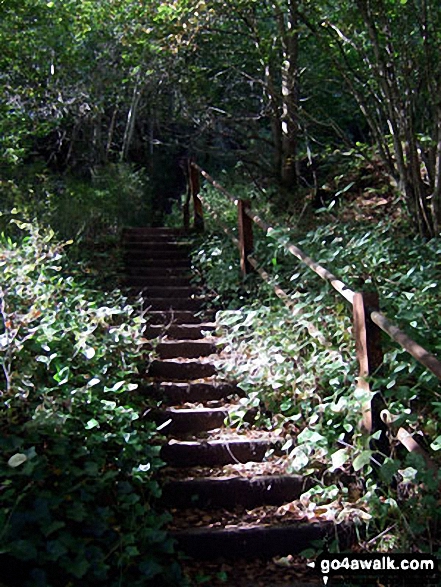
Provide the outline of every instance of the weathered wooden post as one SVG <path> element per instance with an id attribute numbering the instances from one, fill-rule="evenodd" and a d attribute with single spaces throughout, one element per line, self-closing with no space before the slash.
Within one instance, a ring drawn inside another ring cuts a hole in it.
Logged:
<path id="1" fill-rule="evenodd" d="M 194 226 L 195 230 L 200 231 L 204 231 L 204 224 L 202 203 L 199 197 L 200 190 L 200 186 L 199 171 L 193 165 L 193 161 L 190 160 L 189 169 L 190 189 L 193 201 L 194 215 Z"/>
<path id="2" fill-rule="evenodd" d="M 186 181 L 187 189 L 183 206 L 183 223 L 185 231 L 188 232 L 190 228 L 190 209 L 191 187 L 191 179 L 190 181 L 191 173 L 191 161 L 192 160 L 188 159 L 184 161 L 187 163 L 183 165 L 183 169 Z"/>
<path id="3" fill-rule="evenodd" d="M 379 311 L 379 297 L 377 293 L 371 292 L 355 293 L 353 301 L 353 314 L 354 332 L 356 343 L 357 358 L 359 363 L 359 373 L 358 386 L 365 390 L 370 391 L 368 378 L 380 370 L 383 363 L 383 354 L 381 342 L 381 331 L 372 321 L 370 317 L 371 311 Z M 386 424 L 381 420 L 381 412 L 386 407 L 379 391 L 373 395 L 370 404 L 363 406 L 363 426 L 370 435 L 381 431 L 379 438 L 371 443 L 372 449 L 383 454 L 389 454 L 390 450 Z"/>
<path id="4" fill-rule="evenodd" d="M 239 240 L 240 250 L 240 264 L 243 277 L 244 277 L 254 270 L 248 260 L 248 256 L 253 252 L 253 234 L 252 221 L 246 213 L 246 211 L 250 209 L 250 201 L 239 199 L 237 203 L 238 215 Z"/>

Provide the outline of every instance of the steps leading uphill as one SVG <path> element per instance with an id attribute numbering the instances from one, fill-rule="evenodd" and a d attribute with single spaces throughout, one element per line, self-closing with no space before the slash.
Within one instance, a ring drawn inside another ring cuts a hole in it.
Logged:
<path id="1" fill-rule="evenodd" d="M 281 450 L 282 440 L 269 431 L 252 428 L 239 433 L 227 425 L 228 413 L 244 394 L 235 382 L 226 381 L 216 374 L 215 360 L 220 348 L 216 339 L 213 313 L 205 310 L 201 293 L 192 285 L 188 238 L 181 231 L 163 228 L 126 229 L 123 242 L 125 252 L 126 286 L 142 293 L 148 318 L 147 337 L 151 339 L 156 358 L 151 363 L 146 376 L 145 390 L 154 395 L 161 407 L 154 416 L 162 434 L 168 438 L 160 454 L 166 463 L 162 475 L 162 505 L 174 516 L 168 530 L 176 539 L 177 549 L 192 559 L 203 560 L 268 559 L 298 554 L 317 540 L 329 537 L 332 541 L 339 532 L 343 542 L 347 542 L 347 531 L 327 521 L 307 521 L 300 516 L 289 515 L 289 504 L 298 499 L 308 486 L 308 482 L 299 476 L 286 473 L 286 457 Z M 293 585 L 292 579 L 279 585 Z"/>

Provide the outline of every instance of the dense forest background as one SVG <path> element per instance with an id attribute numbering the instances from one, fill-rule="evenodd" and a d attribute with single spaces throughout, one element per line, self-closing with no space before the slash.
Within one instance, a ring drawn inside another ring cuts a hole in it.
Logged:
<path id="1" fill-rule="evenodd" d="M 433 236 L 439 233 L 441 180 L 440 38 L 441 8 L 432 0 L 361 0 L 339 3 L 296 0 L 210 2 L 178 0 L 170 2 L 99 1 L 9 1 L 1 3 L 1 154 L 3 177 L 23 176 L 24 167 L 33 177 L 53 173 L 65 178 L 53 187 L 53 206 L 66 205 L 67 177 L 111 184 L 127 162 L 150 185 L 156 215 L 168 208 L 166 200 L 184 190 L 179 161 L 189 154 L 210 167 L 234 166 L 239 161 L 251 178 L 267 178 L 283 189 L 288 203 L 300 200 L 306 191 L 320 197 L 328 150 L 351 147 L 361 151 L 364 143 L 375 145 L 376 166 L 394 184 L 420 235 Z"/>

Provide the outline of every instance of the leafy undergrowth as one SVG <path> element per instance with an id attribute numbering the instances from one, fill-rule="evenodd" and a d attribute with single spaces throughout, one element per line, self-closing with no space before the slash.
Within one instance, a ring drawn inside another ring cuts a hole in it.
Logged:
<path id="1" fill-rule="evenodd" d="M 0 551 L 1 579 L 8 585 L 55 587 L 74 585 L 129 585 L 167 584 L 176 580 L 178 572 L 171 560 L 172 545 L 163 530 L 164 517 L 155 511 L 153 501 L 160 491 L 153 475 L 161 465 L 155 426 L 146 419 L 147 401 L 136 392 L 136 381 L 143 340 L 144 319 L 136 303 L 131 305 L 119 291 L 105 292 L 96 286 L 92 266 L 70 262 L 63 245 L 58 244 L 50 231 L 38 229 L 37 224 L 19 221 L 15 215 L 0 238 L 0 268 L 3 276 L 0 293 L 0 364 L 1 368 L 0 441 Z"/>
<path id="2" fill-rule="evenodd" d="M 231 418 L 232 425 L 245 428 L 255 423 L 284 435 L 291 472 L 311 476 L 318 484 L 305 496 L 316 506 L 335 504 L 336 515 L 349 503 L 360 511 L 368 531 L 360 542 L 362 549 L 439 551 L 439 518 L 438 491 L 441 475 L 428 471 L 421 456 L 407 453 L 395 437 L 400 426 L 415 434 L 436 461 L 441 445 L 439 381 L 385 336 L 383 342 L 385 354 L 384 367 L 371 381 L 371 390 L 380 392 L 386 404 L 393 452 L 388 456 L 374 454 L 368 437 L 360 425 L 362 408 L 372 395 L 358 387 L 358 370 L 352 330 L 351 307 L 334 290 L 288 252 L 284 246 L 289 239 L 339 277 L 353 290 L 378 291 L 382 309 L 390 319 L 431 352 L 441 355 L 439 320 L 440 305 L 439 296 L 441 239 L 425 241 L 411 235 L 404 214 L 392 206 L 389 217 L 383 213 L 394 197 L 366 188 L 359 197 L 348 195 L 345 204 L 309 213 L 309 220 L 274 230 L 266 237 L 256 227 L 254 255 L 268 274 L 271 283 L 280 285 L 289 296 L 289 309 L 257 275 L 251 275 L 242 283 L 239 274 L 237 248 L 219 229 L 219 220 L 211 221 L 207 216 L 208 232 L 199 243 L 193 260 L 203 273 L 209 290 L 218 292 L 214 302 L 223 306 L 217 317 L 226 345 L 222 367 L 226 373 L 238 378 L 247 395 Z M 203 194 L 234 233 L 235 210 L 210 188 L 205 188 Z M 240 197 L 250 196 L 257 210 L 259 200 L 257 194 L 244 194 L 241 187 Z M 337 474 L 343 473 L 355 482 L 348 486 Z M 334 475 L 338 483 L 329 484 Z"/>

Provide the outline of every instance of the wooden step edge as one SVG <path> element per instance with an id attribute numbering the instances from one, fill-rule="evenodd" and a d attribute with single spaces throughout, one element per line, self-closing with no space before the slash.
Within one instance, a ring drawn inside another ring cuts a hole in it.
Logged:
<path id="1" fill-rule="evenodd" d="M 171 311 L 175 310 L 192 311 L 194 312 L 203 310 L 203 298 L 154 298 L 145 296 L 141 291 L 140 295 L 143 299 L 146 307 L 154 311 L 160 310 Z"/>
<path id="2" fill-rule="evenodd" d="M 159 502 L 165 507 L 182 508 L 194 507 L 203 509 L 222 508 L 233 508 L 237 506 L 242 506 L 249 509 L 264 505 L 279 505 L 299 499 L 300 495 L 316 484 L 311 478 L 298 475 L 275 474 L 248 478 L 237 475 L 231 475 L 223 477 L 203 477 L 172 480 L 166 481 L 162 486 L 162 495 Z"/>
<path id="3" fill-rule="evenodd" d="M 214 313 L 209 310 L 196 311 L 194 310 L 176 310 L 171 309 L 161 310 L 157 310 L 149 309 L 147 316 L 148 324 L 159 325 L 163 325 L 166 327 L 169 325 L 173 325 L 190 324 L 199 325 L 205 322 Z M 144 307 L 145 309 L 149 308 L 148 303 L 144 301 Z"/>
<path id="4" fill-rule="evenodd" d="M 147 300 L 161 300 L 165 301 L 170 300 L 177 300 L 181 301 L 186 300 L 192 300 L 204 301 L 207 299 L 197 287 L 177 286 L 170 285 L 154 286 L 140 284 L 138 285 L 127 285 L 128 295 L 140 295 Z"/>
<path id="5" fill-rule="evenodd" d="M 132 266 L 126 264 L 124 267 L 124 272 L 121 274 L 130 278 L 134 276 L 141 276 L 147 278 L 151 277 L 156 278 L 161 277 L 165 279 L 169 277 L 176 277 L 180 278 L 184 277 L 193 278 L 194 276 L 192 273 L 191 268 L 188 264 L 177 267 L 176 266 L 168 267 L 159 266 L 155 264 L 150 266 L 145 264 L 131 267 Z"/>
<path id="6" fill-rule="evenodd" d="M 169 288 L 173 287 L 182 288 L 187 288 L 193 290 L 191 293 L 197 292 L 198 290 L 197 286 L 191 285 L 191 276 L 183 277 L 170 275 L 166 276 L 162 275 L 158 276 L 151 276 L 145 275 L 141 276 L 125 276 L 119 280 L 124 287 L 131 288 Z"/>
<path id="7" fill-rule="evenodd" d="M 167 435 L 172 434 L 194 433 L 216 429 L 222 427 L 228 415 L 228 409 L 224 408 L 177 408 L 171 407 L 164 410 L 155 411 L 151 416 L 158 426 L 158 430 Z"/>
<path id="8" fill-rule="evenodd" d="M 175 249 L 190 250 L 192 245 L 192 241 L 183 239 L 175 240 L 167 237 L 159 241 L 154 238 L 149 238 L 146 236 L 139 235 L 133 238 L 126 238 L 122 240 L 122 246 L 127 248 L 138 247 L 137 246 L 156 249 Z"/>
<path id="9" fill-rule="evenodd" d="M 236 397 L 244 397 L 245 393 L 236 383 L 226 382 L 210 381 L 208 377 L 204 382 L 179 382 L 163 381 L 140 384 L 139 391 L 152 396 L 163 401 L 164 404 L 171 405 L 176 405 L 188 402 L 191 403 L 199 403 L 226 399 L 232 396 Z"/>
<path id="10" fill-rule="evenodd" d="M 183 259 L 153 258 L 148 257 L 144 258 L 138 258 L 131 257 L 125 258 L 124 265 L 128 268 L 139 268 L 158 269 L 165 272 L 174 272 L 181 269 L 190 270 L 191 264 L 190 259 L 181 260 Z"/>
<path id="11" fill-rule="evenodd" d="M 210 341 L 216 337 L 210 336 L 209 332 L 213 332 L 216 328 L 215 323 L 207 323 L 193 324 L 186 324 L 176 325 L 176 324 L 164 327 L 163 325 L 147 325 L 145 332 L 145 336 L 155 338 L 161 337 L 169 342 L 174 341 L 183 340 L 192 341 L 206 340 Z"/>
<path id="12" fill-rule="evenodd" d="M 182 362 L 175 361 L 171 359 L 164 360 L 156 360 L 152 361 L 146 374 L 147 377 L 158 378 L 177 381 L 184 381 L 198 379 L 212 376 L 216 374 L 216 367 L 212 363 L 193 360 L 186 360 Z"/>
<path id="13" fill-rule="evenodd" d="M 209 341 L 205 339 L 195 341 L 193 340 L 161 341 L 155 347 L 155 351 L 160 359 L 187 358 L 191 359 L 201 357 L 207 357 L 211 355 L 216 355 L 221 348 L 216 345 L 215 341 Z"/>
<path id="14" fill-rule="evenodd" d="M 188 231 L 184 228 L 157 226 L 147 226 L 145 227 L 125 227 L 121 230 L 123 235 L 132 234 L 143 234 L 150 234 L 155 235 L 163 233 L 169 235 L 188 235 Z"/>
<path id="15" fill-rule="evenodd" d="M 354 540 L 354 528 L 348 524 L 336 525 L 332 522 L 327 521 L 319 522 L 308 522 L 300 521 L 296 523 L 287 523 L 276 525 L 258 525 L 226 527 L 226 528 L 201 527 L 169 532 L 171 536 L 177 541 L 177 549 L 195 559 L 206 560 L 210 559 L 214 560 L 221 557 L 234 559 L 258 557 L 267 559 L 277 556 L 286 556 L 290 554 L 298 554 L 309 547 L 313 547 L 317 541 L 334 540 L 337 536 L 342 550 L 347 549 Z"/>
<path id="16" fill-rule="evenodd" d="M 161 457 L 169 466 L 178 467 L 209 466 L 221 466 L 226 464 L 239 463 L 244 463 L 250 461 L 259 462 L 263 460 L 268 450 L 276 444 L 276 438 L 272 441 L 258 439 L 230 440 L 193 441 L 176 441 L 165 444 L 161 449 Z"/>

